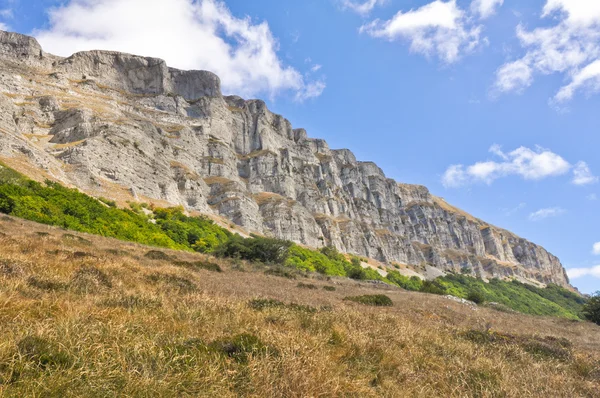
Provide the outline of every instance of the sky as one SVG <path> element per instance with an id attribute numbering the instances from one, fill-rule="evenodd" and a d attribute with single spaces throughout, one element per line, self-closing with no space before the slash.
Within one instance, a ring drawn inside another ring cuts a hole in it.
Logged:
<path id="1" fill-rule="evenodd" d="M 310 137 L 326 138 L 331 148 L 350 148 L 360 160 L 376 162 L 388 176 L 401 182 L 425 185 L 436 195 L 486 221 L 509 230 L 540 245 L 559 257 L 568 271 L 572 284 L 587 294 L 600 290 L 600 159 L 597 155 L 600 141 L 600 0 L 273 0 L 0 0 L 0 28 L 35 36 L 47 52 L 65 56 L 81 50 L 106 49 L 159 57 L 178 68 L 211 70 L 221 77 L 224 93 L 264 99 L 272 110 L 285 116 L 296 127 L 306 128 Z"/>

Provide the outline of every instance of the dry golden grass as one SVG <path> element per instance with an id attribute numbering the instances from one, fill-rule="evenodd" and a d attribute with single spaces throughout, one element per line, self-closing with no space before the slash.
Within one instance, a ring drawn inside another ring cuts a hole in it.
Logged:
<path id="1" fill-rule="evenodd" d="M 74 233 L 0 215 L 0 397 L 42 396 L 47 397 L 101 396 L 160 397 L 202 396 L 295 397 L 339 396 L 360 397 L 600 397 L 600 328 L 591 324 L 506 313 L 480 307 L 477 311 L 444 298 L 347 280 L 298 275 L 294 280 L 264 274 L 265 267 L 242 263 L 232 263 L 192 253 L 161 250 L 163 260 L 154 260 L 145 255 L 154 249 L 135 244 Z M 344 297 L 383 293 L 392 299 L 394 307 L 370 307 L 347 301 Z M 225 272 L 212 272 L 193 265 L 197 261 L 217 263 Z"/>

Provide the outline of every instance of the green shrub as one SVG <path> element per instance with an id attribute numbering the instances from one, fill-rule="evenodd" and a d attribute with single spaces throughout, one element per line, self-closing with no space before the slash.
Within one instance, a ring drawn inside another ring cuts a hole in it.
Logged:
<path id="1" fill-rule="evenodd" d="M 254 236 L 250 238 L 246 239 L 238 235 L 232 235 L 229 239 L 218 247 L 215 254 L 222 257 L 237 258 L 269 264 L 285 264 L 289 254 L 289 248 L 293 245 L 291 242 L 277 239 Z"/>
<path id="2" fill-rule="evenodd" d="M 556 316 L 574 319 L 583 319 L 583 306 L 585 299 L 577 294 L 556 285 L 550 284 L 545 289 L 515 281 L 504 281 L 497 279 L 492 279 L 487 283 L 480 279 L 469 276 L 453 274 L 434 280 L 436 285 L 448 294 L 461 298 L 468 299 L 470 293 L 474 291 L 480 292 L 488 302 L 493 302 L 509 308 L 514 311 L 535 315 Z"/>
<path id="3" fill-rule="evenodd" d="M 401 274 L 397 271 L 392 270 L 388 272 L 386 279 L 390 282 L 406 290 L 413 291 L 418 291 L 422 289 L 423 283 L 421 279 L 415 276 L 409 278 Z"/>
<path id="4" fill-rule="evenodd" d="M 485 298 L 484 294 L 480 291 L 476 290 L 471 290 L 468 295 L 466 299 L 475 303 L 479 305 L 479 304 L 483 304 L 485 302 Z"/>
<path id="5" fill-rule="evenodd" d="M 423 281 L 420 291 L 424 293 L 427 293 L 439 295 L 443 295 L 447 294 L 446 287 L 442 284 L 441 284 L 439 280 L 436 280 L 432 281 Z"/>
<path id="6" fill-rule="evenodd" d="M 332 286 L 323 286 L 323 289 L 327 291 L 336 291 L 336 288 Z"/>
<path id="7" fill-rule="evenodd" d="M 344 298 L 344 300 L 351 301 L 366 305 L 375 306 L 393 306 L 393 302 L 388 296 L 384 295 L 363 295 L 361 296 L 351 296 Z"/>
<path id="8" fill-rule="evenodd" d="M 600 292 L 596 292 L 586 303 L 583 308 L 583 313 L 586 319 L 599 325 L 600 325 Z"/>

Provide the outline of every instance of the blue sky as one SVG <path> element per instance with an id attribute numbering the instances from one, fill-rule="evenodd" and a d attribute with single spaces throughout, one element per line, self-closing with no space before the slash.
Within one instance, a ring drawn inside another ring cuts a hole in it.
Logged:
<path id="1" fill-rule="evenodd" d="M 0 0 L 0 27 L 36 36 L 47 51 L 61 55 L 92 48 L 119 50 L 164 58 L 175 67 L 213 70 L 222 77 L 224 92 L 266 99 L 271 109 L 289 118 L 296 127 L 305 127 L 311 137 L 325 138 L 332 148 L 351 148 L 359 159 L 376 161 L 389 176 L 402 182 L 426 185 L 435 194 L 489 222 L 512 231 L 539 244 L 558 256 L 569 270 L 574 285 L 587 294 L 600 289 L 600 239 L 600 189 L 599 129 L 600 113 L 600 2 L 593 0 L 443 0 L 225 0 L 62 0 Z"/>

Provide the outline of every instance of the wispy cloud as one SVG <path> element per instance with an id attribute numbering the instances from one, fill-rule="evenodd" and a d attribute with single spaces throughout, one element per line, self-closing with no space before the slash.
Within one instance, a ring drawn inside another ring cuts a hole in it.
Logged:
<path id="1" fill-rule="evenodd" d="M 497 71 L 494 89 L 495 93 L 519 92 L 533 84 L 535 74 L 547 75 L 560 74 L 571 81 L 561 88 L 552 99 L 552 104 L 560 104 L 572 99 L 577 92 L 584 90 L 593 93 L 600 91 L 600 2 L 581 0 L 547 0 L 542 11 L 542 19 L 558 21 L 553 25 L 540 27 L 530 31 L 523 24 L 517 27 L 517 36 L 525 52 L 522 57 L 502 65 Z"/>
<path id="2" fill-rule="evenodd" d="M 549 150 L 538 147 L 532 149 L 525 147 L 521 147 L 505 154 L 498 145 L 494 145 L 488 150 L 501 161 L 490 161 L 478 162 L 470 166 L 460 165 L 452 165 L 447 169 L 442 178 L 442 182 L 445 187 L 458 187 L 478 183 L 490 184 L 497 179 L 513 175 L 519 176 L 526 180 L 539 180 L 549 177 L 563 175 L 569 172 L 572 166 L 565 159 Z"/>
<path id="3" fill-rule="evenodd" d="M 400 11 L 391 19 L 383 21 L 378 19 L 362 26 L 359 31 L 376 38 L 386 39 L 391 41 L 402 40 L 409 42 L 411 51 L 428 56 L 436 55 L 447 63 L 456 62 L 462 55 L 475 49 L 480 43 L 482 26 L 473 24 L 466 12 L 458 6 L 456 0 L 445 1 L 437 0 L 418 8 L 404 12 Z"/>
<path id="4" fill-rule="evenodd" d="M 449 166 L 442 177 L 442 184 L 449 189 L 479 183 L 491 184 L 497 179 L 510 176 L 519 176 L 525 180 L 537 180 L 564 175 L 572 171 L 573 175 L 572 183 L 576 185 L 586 185 L 598 182 L 598 177 L 594 176 L 587 163 L 580 161 L 574 166 L 558 154 L 538 146 L 533 149 L 525 147 L 520 147 L 510 152 L 504 152 L 499 145 L 495 144 L 490 147 L 489 152 L 499 159 L 478 162 L 469 166 L 458 164 Z"/>
<path id="5" fill-rule="evenodd" d="M 504 209 L 504 214 L 507 216 L 511 216 L 519 211 L 524 209 L 527 205 L 527 204 L 523 202 L 511 209 Z"/>
<path id="6" fill-rule="evenodd" d="M 592 252 L 595 255 L 600 255 L 600 242 L 598 242 L 593 245 Z"/>
<path id="7" fill-rule="evenodd" d="M 504 4 L 504 0 L 474 0 L 471 4 L 471 9 L 474 14 L 479 16 L 481 19 L 485 19 L 495 14 L 498 8 Z"/>
<path id="8" fill-rule="evenodd" d="M 547 218 L 554 217 L 558 216 L 565 213 L 567 211 L 559 207 L 553 207 L 551 208 L 547 208 L 541 209 L 529 215 L 529 219 L 532 221 L 539 221 Z"/>
<path id="9" fill-rule="evenodd" d="M 570 279 L 578 279 L 584 277 L 590 277 L 600 278 L 600 265 L 599 265 L 588 268 L 575 268 L 567 269 L 567 273 Z"/>
<path id="10" fill-rule="evenodd" d="M 368 0 L 364 1 L 348 0 L 341 0 L 342 7 L 357 13 L 361 15 L 367 15 L 378 5 L 384 4 L 388 0 Z"/>
<path id="11" fill-rule="evenodd" d="M 70 0 L 49 11 L 49 27 L 34 33 L 47 51 L 65 56 L 78 51 L 97 49 L 114 50 L 163 58 L 172 66 L 183 69 L 204 69 L 217 73 L 222 80 L 224 92 L 250 97 L 265 94 L 275 96 L 290 90 L 296 98 L 311 98 L 321 94 L 325 83 L 308 81 L 294 67 L 286 65 L 278 55 L 279 45 L 266 22 L 256 23 L 248 17 L 240 18 L 233 15 L 222 0 L 184 0 L 154 1 L 142 0 Z"/>
<path id="12" fill-rule="evenodd" d="M 593 193 L 586 196 L 586 198 L 587 200 L 592 201 L 597 201 L 598 199 L 598 198 L 597 194 Z"/>
<path id="13" fill-rule="evenodd" d="M 578 162 L 573 171 L 574 175 L 572 182 L 576 185 L 585 185 L 594 184 L 598 182 L 599 178 L 596 176 L 594 176 L 586 162 Z"/>

